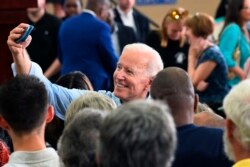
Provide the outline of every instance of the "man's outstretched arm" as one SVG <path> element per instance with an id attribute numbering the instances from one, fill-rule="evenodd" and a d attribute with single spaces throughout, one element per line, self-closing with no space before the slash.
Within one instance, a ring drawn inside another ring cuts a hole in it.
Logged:
<path id="1" fill-rule="evenodd" d="M 20 43 L 16 43 L 15 40 L 21 37 L 24 32 L 29 26 L 29 24 L 21 23 L 11 31 L 8 37 L 7 43 L 10 50 L 12 54 L 13 60 L 14 61 L 16 66 L 16 70 L 17 74 L 28 74 L 30 70 L 31 66 L 31 61 L 28 55 L 29 54 L 26 54 L 25 48 L 29 45 L 32 39 L 30 35 L 28 37 L 24 42 Z"/>

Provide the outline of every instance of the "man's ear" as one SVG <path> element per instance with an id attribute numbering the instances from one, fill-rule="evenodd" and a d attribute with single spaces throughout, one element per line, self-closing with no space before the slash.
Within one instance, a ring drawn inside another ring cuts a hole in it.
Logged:
<path id="1" fill-rule="evenodd" d="M 145 90 L 150 91 L 151 87 L 154 77 L 150 77 L 148 81 L 147 82 L 146 87 L 145 85 Z"/>
<path id="2" fill-rule="evenodd" d="M 54 107 L 51 105 L 49 105 L 46 117 L 46 123 L 48 123 L 52 121 L 54 117 Z"/>
<path id="3" fill-rule="evenodd" d="M 199 97 L 198 94 L 195 94 L 194 103 L 194 114 L 197 110 L 198 105 L 199 101 Z"/>
<path id="4" fill-rule="evenodd" d="M 227 131 L 227 137 L 230 142 L 233 142 L 231 141 L 235 139 L 235 138 L 234 134 L 233 134 L 235 130 L 236 126 L 232 120 L 230 119 L 226 119 L 226 127 L 225 127 Z"/>
<path id="5" fill-rule="evenodd" d="M 0 117 L 0 127 L 6 130 L 9 130 L 10 128 L 9 124 L 7 123 L 5 119 L 1 116 Z"/>

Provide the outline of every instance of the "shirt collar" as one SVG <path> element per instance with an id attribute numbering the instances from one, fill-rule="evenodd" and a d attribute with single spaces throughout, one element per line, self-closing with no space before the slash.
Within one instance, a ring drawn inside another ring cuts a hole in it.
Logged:
<path id="1" fill-rule="evenodd" d="M 132 7 L 126 14 L 123 10 L 122 12 L 122 9 L 118 6 L 117 6 L 117 10 L 120 15 L 125 16 L 127 17 L 131 15 L 132 17 L 133 9 Z"/>

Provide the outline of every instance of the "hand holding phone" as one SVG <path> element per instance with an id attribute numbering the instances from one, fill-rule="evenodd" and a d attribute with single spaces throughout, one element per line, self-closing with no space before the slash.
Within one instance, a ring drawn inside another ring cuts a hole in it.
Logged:
<path id="1" fill-rule="evenodd" d="M 22 35 L 21 37 L 15 40 L 16 43 L 20 43 L 25 41 L 30 34 L 34 28 L 34 26 L 33 25 L 29 25 L 29 26 Z"/>

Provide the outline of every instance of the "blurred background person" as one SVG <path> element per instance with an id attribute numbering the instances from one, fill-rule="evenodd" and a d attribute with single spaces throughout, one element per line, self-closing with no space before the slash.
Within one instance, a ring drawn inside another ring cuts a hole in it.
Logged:
<path id="1" fill-rule="evenodd" d="M 55 16 L 59 18 L 61 18 L 65 17 L 65 12 L 63 8 L 63 3 L 64 5 L 65 0 L 47 0 L 47 3 L 51 5 L 52 5 L 52 9 Z"/>
<path id="2" fill-rule="evenodd" d="M 78 15 L 82 12 L 83 8 L 83 4 L 82 0 L 65 0 L 64 5 L 65 17 L 62 19 L 64 20 L 68 18 L 73 16 Z"/>
<path id="3" fill-rule="evenodd" d="M 187 19 L 185 23 L 186 29 L 186 34 L 188 41 L 190 45 L 188 59 L 188 73 L 191 78 L 196 91 L 199 94 L 200 102 L 205 103 L 215 111 L 218 115 L 226 116 L 218 108 L 222 106 L 222 102 L 225 96 L 230 89 L 227 82 L 227 68 L 225 60 L 218 46 L 212 43 L 207 37 L 212 34 L 214 27 L 214 23 L 211 16 L 203 13 L 196 13 L 195 15 Z"/>
<path id="4" fill-rule="evenodd" d="M 113 90 L 113 74 L 116 68 L 118 60 L 118 56 L 116 54 L 112 43 L 110 26 L 105 22 L 107 19 L 109 14 L 110 4 L 109 0 L 89 0 L 86 5 L 86 7 L 81 14 L 66 20 L 63 22 L 59 32 L 59 39 L 60 61 L 62 65 L 61 72 L 62 75 L 74 71 L 80 71 L 84 73 L 90 80 L 93 85 L 94 90 Z"/>
<path id="5" fill-rule="evenodd" d="M 53 81 L 55 81 L 59 75 L 59 73 L 58 75 L 59 70 L 58 66 L 54 66 L 59 63 L 58 62 L 56 58 L 57 58 L 58 54 L 58 34 L 61 23 L 61 21 L 56 17 L 46 12 L 45 7 L 45 0 L 39 0 L 38 3 L 38 7 L 36 8 L 28 8 L 27 11 L 28 19 L 29 19 L 28 23 L 32 25 L 34 25 L 35 29 L 32 33 L 32 44 L 30 44 L 28 48 L 27 46 L 27 51 L 31 59 L 38 63 L 41 67 L 43 71 L 45 76 L 49 78 Z M 50 77 L 54 76 L 54 78 Z"/>
<path id="6" fill-rule="evenodd" d="M 189 46 L 185 39 L 184 34 L 184 22 L 188 15 L 188 11 L 184 8 L 178 7 L 179 8 L 174 8 L 169 10 L 164 18 L 162 22 L 161 28 L 162 29 L 158 30 L 151 31 L 147 38 L 146 43 L 147 44 L 152 47 L 159 52 L 164 64 L 164 68 L 168 67 L 173 66 L 179 67 L 185 70 L 187 70 L 188 53 Z"/>
<path id="7" fill-rule="evenodd" d="M 229 0 L 228 5 L 227 12 L 225 18 L 225 23 L 219 38 L 219 46 L 224 56 L 229 70 L 228 81 L 231 86 L 233 86 L 246 78 L 246 74 L 243 69 L 245 63 L 250 56 L 249 35 L 247 28 L 247 23 L 250 19 L 250 0 Z"/>
<path id="8" fill-rule="evenodd" d="M 114 18 L 114 14 L 113 10 L 110 9 L 109 12 L 109 17 L 108 17 L 106 22 L 110 25 L 111 29 L 111 35 L 112 41 L 115 51 L 118 56 L 120 56 L 123 49 L 125 45 L 129 44 L 134 43 L 137 41 L 135 33 L 133 29 L 133 28 L 124 25 L 115 21 Z"/>
<path id="9" fill-rule="evenodd" d="M 115 21 L 122 24 L 127 26 L 132 27 L 135 32 L 137 39 L 138 42 L 145 42 L 145 41 L 150 29 L 148 19 L 140 13 L 133 9 L 133 8 L 135 4 L 135 0 L 118 0 L 117 3 L 118 3 L 115 9 L 114 8 L 115 17 Z"/>

